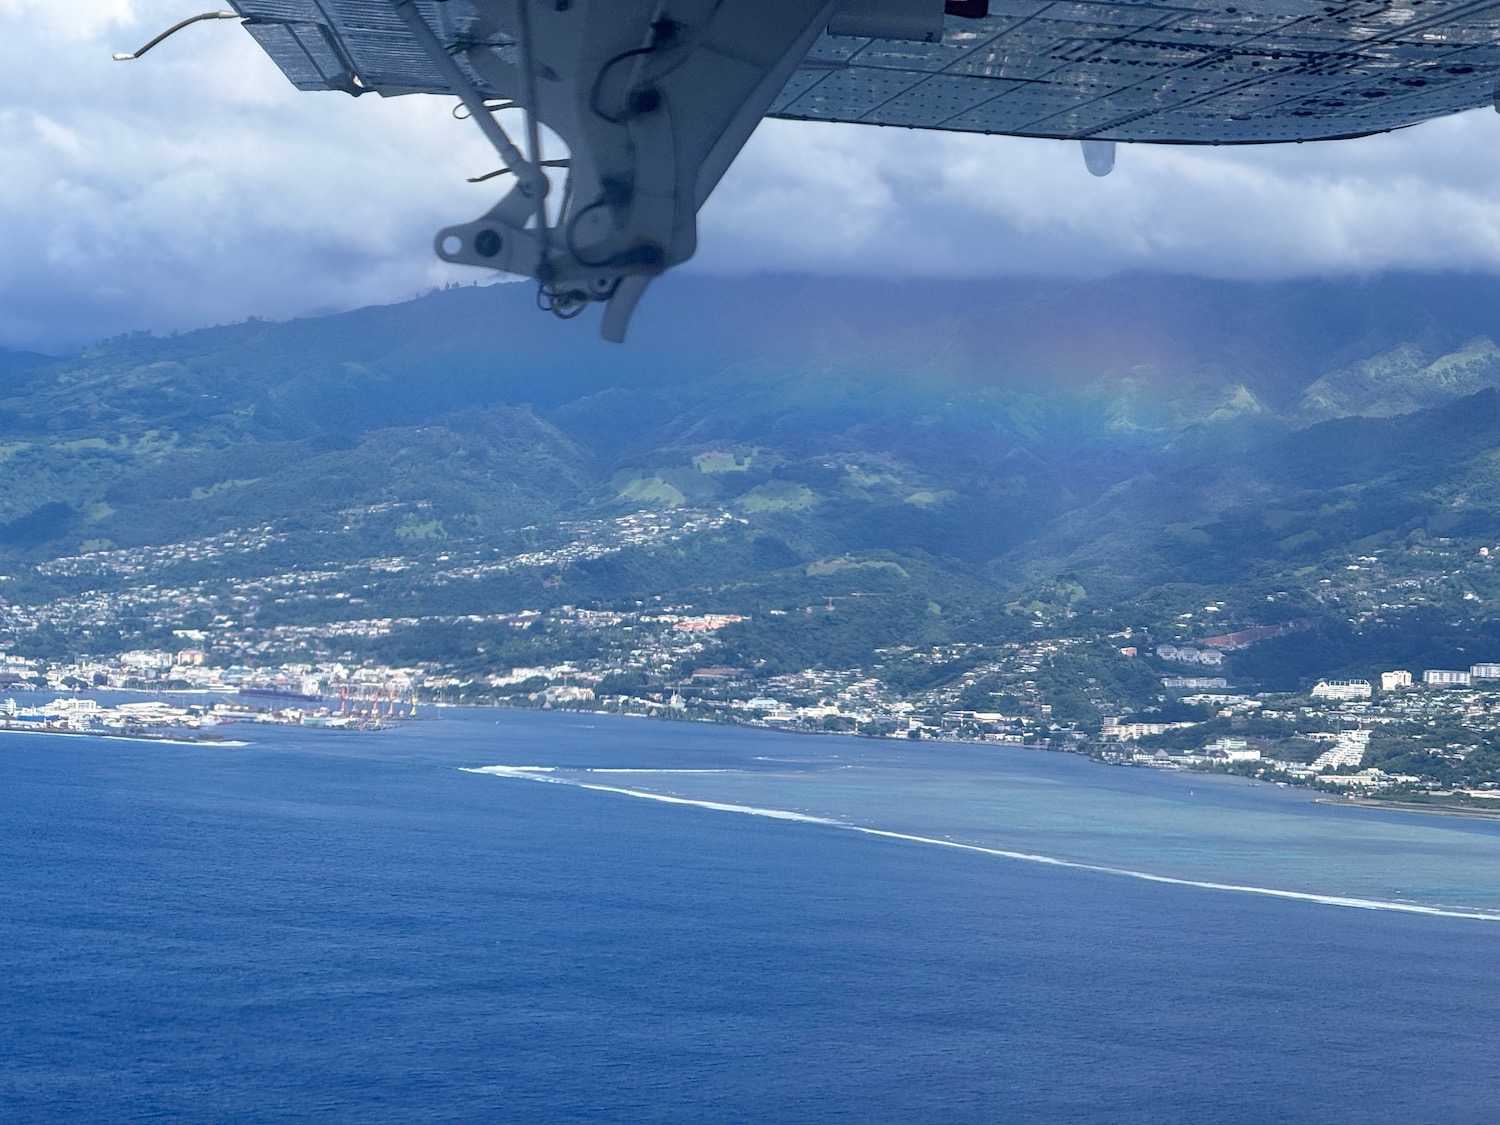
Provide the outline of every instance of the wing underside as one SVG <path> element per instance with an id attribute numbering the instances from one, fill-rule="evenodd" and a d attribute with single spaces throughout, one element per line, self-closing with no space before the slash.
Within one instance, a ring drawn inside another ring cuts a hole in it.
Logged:
<path id="1" fill-rule="evenodd" d="M 948 18 L 940 42 L 927 44 L 822 35 L 769 110 L 774 117 L 1057 138 L 1213 144 L 1312 140 L 1369 134 L 1492 103 L 1500 76 L 1500 0 L 1421 0 L 1310 4 L 1299 0 L 1242 0 L 1238 7 L 1191 0 L 1159 4 L 1126 0 L 990 0 L 983 18 Z M 452 93 L 386 0 L 235 0 L 251 32 L 299 89 Z M 439 34 L 462 40 L 452 14 L 460 5 L 421 3 Z"/>
<path id="2" fill-rule="evenodd" d="M 1317 4 L 1283 0 L 1249 0 L 1238 7 L 1200 3 L 991 1 L 982 20 L 949 20 L 941 43 L 930 45 L 823 37 L 771 110 L 771 116 L 1058 138 L 1190 143 L 1254 143 L 1323 139 L 1384 131 L 1491 103 L 1500 73 L 1500 4 L 1454 0 Z"/>
<path id="3" fill-rule="evenodd" d="M 566 318 L 602 303 L 604 336 L 622 340 L 631 310 L 652 278 L 694 255 L 698 210 L 763 116 L 1082 140 L 1088 170 L 1102 176 L 1112 167 L 1114 142 L 1237 144 L 1320 140 L 1377 133 L 1495 102 L 1500 72 L 1500 0 L 1237 0 L 1233 5 L 1184 0 L 231 0 L 249 31 L 300 90 L 454 95 L 505 165 L 483 179 L 509 175 L 502 198 L 479 218 L 440 229 L 434 246 L 443 260 L 534 278 L 540 306 Z"/>

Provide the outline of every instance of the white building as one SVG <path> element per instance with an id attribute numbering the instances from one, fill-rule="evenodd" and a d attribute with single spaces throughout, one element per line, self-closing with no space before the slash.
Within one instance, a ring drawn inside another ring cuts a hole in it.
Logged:
<path id="1" fill-rule="evenodd" d="M 1216 667 L 1222 665 L 1224 658 L 1222 652 L 1214 649 L 1202 649 L 1189 646 L 1161 645 L 1155 649 L 1156 656 L 1164 660 L 1194 664 L 1199 664 Z"/>
<path id="2" fill-rule="evenodd" d="M 1159 735 L 1171 730 L 1182 729 L 1196 725 L 1192 722 L 1177 722 L 1159 723 L 1143 722 L 1121 723 L 1117 717 L 1110 717 L 1103 720 L 1101 731 L 1101 738 L 1107 740 L 1135 741 L 1143 737 Z"/>
<path id="3" fill-rule="evenodd" d="M 165 671 L 171 667 L 174 659 L 173 654 L 157 650 L 136 650 L 121 654 L 119 659 L 122 666 L 128 669 L 144 671 Z"/>
<path id="4" fill-rule="evenodd" d="M 1320 772 L 1341 767 L 1357 767 L 1361 764 L 1368 746 L 1370 734 L 1369 730 L 1354 730 L 1340 733 L 1331 749 L 1318 756 L 1311 765 L 1313 769 Z"/>
<path id="5" fill-rule="evenodd" d="M 1468 686 L 1471 681 L 1470 673 L 1466 671 L 1448 670 L 1425 670 L 1423 676 L 1424 684 L 1430 686 Z"/>
<path id="6" fill-rule="evenodd" d="M 1312 698 L 1317 699 L 1347 701 L 1371 699 L 1373 692 L 1372 685 L 1366 680 L 1342 680 L 1340 681 L 1319 681 L 1310 692 Z"/>
<path id="7" fill-rule="evenodd" d="M 550 679 L 548 669 L 540 667 L 513 667 L 508 675 L 500 676 L 489 676 L 489 683 L 493 686 L 508 686 L 525 682 L 528 680 L 537 678 Z"/>
<path id="8" fill-rule="evenodd" d="M 546 688 L 540 695 L 549 703 L 590 702 L 595 698 L 595 693 L 591 688 L 573 685 L 563 685 Z"/>
<path id="9" fill-rule="evenodd" d="M 1411 686 L 1413 682 L 1411 672 L 1403 670 L 1381 672 L 1380 682 L 1381 692 L 1390 692 Z"/>
<path id="10" fill-rule="evenodd" d="M 1471 680 L 1489 680 L 1500 679 L 1500 663 L 1478 663 L 1470 667 L 1470 674 Z"/>
<path id="11" fill-rule="evenodd" d="M 187 710 L 161 701 L 148 701 L 121 703 L 112 709 L 122 723 L 156 726 L 173 724 L 187 717 Z"/>
<path id="12" fill-rule="evenodd" d="M 1260 749 L 1251 747 L 1246 739 L 1224 737 L 1217 740 L 1204 747 L 1205 754 L 1224 759 L 1230 762 L 1260 760 L 1262 756 Z"/>

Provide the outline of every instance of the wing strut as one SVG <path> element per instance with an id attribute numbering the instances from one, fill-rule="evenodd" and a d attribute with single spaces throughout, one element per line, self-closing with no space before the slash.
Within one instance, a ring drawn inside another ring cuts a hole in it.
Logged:
<path id="1" fill-rule="evenodd" d="M 435 31 L 415 0 L 390 0 L 422 48 L 516 177 L 512 188 L 492 209 L 472 222 L 446 227 L 436 237 L 437 254 L 449 262 L 492 268 L 537 279 L 542 307 L 567 318 L 594 302 L 608 303 L 602 331 L 609 340 L 622 341 L 633 309 L 652 277 L 692 256 L 696 248 L 696 213 L 824 27 L 838 0 L 669 0 L 470 0 L 480 20 L 450 38 Z M 524 109 L 525 153 L 503 128 L 491 103 L 498 97 Z M 566 160 L 543 160 L 542 126 L 568 147 Z"/>

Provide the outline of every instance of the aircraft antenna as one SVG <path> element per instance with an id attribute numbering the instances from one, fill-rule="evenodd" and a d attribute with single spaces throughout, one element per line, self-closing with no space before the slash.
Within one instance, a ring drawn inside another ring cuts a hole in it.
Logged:
<path id="1" fill-rule="evenodd" d="M 114 53 L 112 57 L 114 61 L 133 61 L 140 58 L 157 45 L 189 26 L 202 21 L 241 18 L 240 13 L 227 10 L 205 12 L 185 19 L 170 27 L 153 38 L 133 53 Z"/>

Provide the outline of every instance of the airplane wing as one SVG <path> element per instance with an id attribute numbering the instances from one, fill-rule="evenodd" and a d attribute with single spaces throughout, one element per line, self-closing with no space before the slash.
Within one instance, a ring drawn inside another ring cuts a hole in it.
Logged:
<path id="1" fill-rule="evenodd" d="M 1190 0 L 1169 3 L 990 0 L 984 19 L 948 19 L 941 42 L 925 44 L 823 36 L 769 111 L 772 116 L 1039 137 L 1200 144 L 1240 144 L 1345 138 L 1392 130 L 1445 114 L 1492 104 L 1500 71 L 1500 3 L 1431 0 L 1319 3 L 1297 0 L 1243 0 L 1238 6 Z"/>
<path id="2" fill-rule="evenodd" d="M 437 251 L 445 259 L 537 278 L 543 306 L 569 317 L 591 302 L 607 302 L 604 335 L 617 340 L 649 279 L 694 253 L 698 209 L 763 116 L 1083 140 L 1090 170 L 1103 175 L 1113 163 L 1112 142 L 1234 144 L 1335 139 L 1381 132 L 1495 102 L 1500 74 L 1500 0 L 1087 0 L 229 0 L 247 30 L 300 90 L 453 95 L 493 143 L 513 178 L 511 190 L 484 217 L 439 231 Z M 539 137 L 542 124 L 567 145 L 567 157 L 544 161 Z"/>

